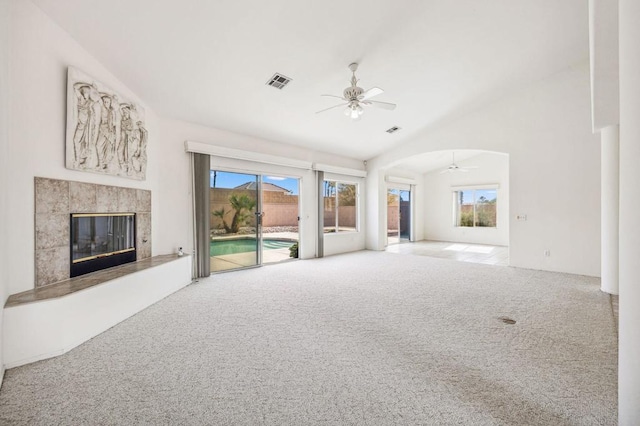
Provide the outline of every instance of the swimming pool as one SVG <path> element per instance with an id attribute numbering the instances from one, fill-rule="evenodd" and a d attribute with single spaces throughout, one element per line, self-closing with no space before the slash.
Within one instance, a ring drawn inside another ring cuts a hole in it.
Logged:
<path id="1" fill-rule="evenodd" d="M 256 251 L 256 239 L 244 238 L 242 239 L 232 239 L 211 241 L 210 246 L 210 256 L 216 256 Z M 288 240 L 263 239 L 263 249 L 267 250 L 287 248 L 291 247 L 296 241 Z"/>

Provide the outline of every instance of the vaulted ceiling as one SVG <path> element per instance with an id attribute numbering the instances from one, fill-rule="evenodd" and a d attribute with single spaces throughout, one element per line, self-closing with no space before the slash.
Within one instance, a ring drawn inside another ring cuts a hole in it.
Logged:
<path id="1" fill-rule="evenodd" d="M 288 0 L 182 0 L 178 1 L 132 0 L 91 1 L 81 0 L 32 0 L 159 115 L 364 160 L 397 146 L 418 132 L 471 110 L 506 93 L 588 59 L 588 2 L 581 0 L 455 0 L 334 0 L 312 1 Z M 338 100 L 319 96 L 323 94 L 340 95 L 349 82 L 351 61 L 361 63 L 357 75 L 364 90 L 377 85 L 386 91 L 375 99 L 398 104 L 396 111 L 368 109 L 360 121 L 351 121 L 339 108 L 316 115 L 316 111 L 335 105 Z M 276 71 L 293 79 L 283 91 L 265 84 Z M 391 135 L 384 130 L 396 125 L 403 129 Z"/>

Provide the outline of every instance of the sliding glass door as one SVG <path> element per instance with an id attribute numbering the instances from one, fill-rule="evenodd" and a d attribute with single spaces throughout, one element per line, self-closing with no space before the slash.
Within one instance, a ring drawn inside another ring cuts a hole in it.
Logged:
<path id="1" fill-rule="evenodd" d="M 257 266 L 267 263 L 274 263 L 298 257 L 299 189 L 299 179 L 273 176 L 240 173 L 212 170 L 210 178 L 210 230 L 211 238 L 210 245 L 211 269 L 212 273 Z"/>
<path id="2" fill-rule="evenodd" d="M 211 213 L 210 221 L 211 229 L 210 253 L 211 257 L 211 273 L 261 265 L 261 236 L 260 223 L 261 219 L 260 204 L 260 188 L 261 180 L 259 175 L 236 173 L 212 170 L 211 175 L 211 191 L 210 195 Z"/>
<path id="3" fill-rule="evenodd" d="M 387 191 L 387 245 L 399 243 L 399 215 L 400 211 L 399 207 L 400 203 L 399 190 L 390 188 Z"/>
<path id="4" fill-rule="evenodd" d="M 299 178 L 264 175 L 262 179 L 261 209 L 262 213 L 262 260 L 264 264 L 281 262 L 299 257 Z"/>
<path id="5" fill-rule="evenodd" d="M 410 190 L 399 190 L 399 234 L 400 242 L 405 242 L 410 241 L 411 213 Z"/>
<path id="6" fill-rule="evenodd" d="M 412 193 L 408 190 L 389 188 L 387 192 L 387 245 L 410 241 L 411 229 L 411 202 L 410 197 Z"/>

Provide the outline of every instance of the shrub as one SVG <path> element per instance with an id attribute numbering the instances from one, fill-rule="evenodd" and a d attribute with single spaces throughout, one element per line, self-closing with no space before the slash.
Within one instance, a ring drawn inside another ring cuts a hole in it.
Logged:
<path id="1" fill-rule="evenodd" d="M 291 258 L 298 258 L 298 242 L 295 242 L 289 249 Z"/>

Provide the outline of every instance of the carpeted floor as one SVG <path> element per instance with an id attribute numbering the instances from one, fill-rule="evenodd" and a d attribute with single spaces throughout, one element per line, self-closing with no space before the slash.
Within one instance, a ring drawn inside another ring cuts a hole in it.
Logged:
<path id="1" fill-rule="evenodd" d="M 369 425 L 407 424 L 518 425 L 616 425 L 617 343 L 609 296 L 599 291 L 599 279 L 571 275 L 467 263 L 426 257 L 379 252 L 360 252 L 321 259 L 295 262 L 214 276 L 189 286 L 61 357 L 8 370 L 0 394 L 0 424 L 132 424 L 301 425 L 306 424 Z M 516 324 L 506 324 L 499 317 L 514 319 Z"/>

